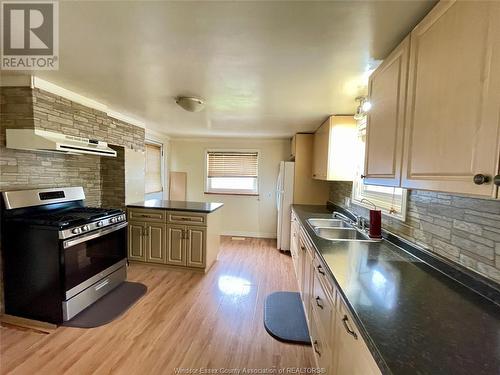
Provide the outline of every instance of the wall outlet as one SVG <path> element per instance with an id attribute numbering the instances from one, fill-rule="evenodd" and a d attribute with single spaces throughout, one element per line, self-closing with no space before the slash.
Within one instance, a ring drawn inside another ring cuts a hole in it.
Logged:
<path id="1" fill-rule="evenodd" d="M 351 201 L 350 197 L 344 197 L 344 204 L 346 207 L 350 207 Z"/>

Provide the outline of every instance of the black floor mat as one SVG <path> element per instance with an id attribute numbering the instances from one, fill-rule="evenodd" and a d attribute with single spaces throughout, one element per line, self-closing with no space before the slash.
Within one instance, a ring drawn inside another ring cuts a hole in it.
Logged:
<path id="1" fill-rule="evenodd" d="M 264 306 L 264 326 L 269 334 L 278 340 L 293 343 L 311 345 L 310 338 L 304 311 L 301 299 L 300 294 L 296 292 L 277 292 L 267 295 Z"/>
<path id="2" fill-rule="evenodd" d="M 83 328 L 92 328 L 104 325 L 114 320 L 120 316 L 139 300 L 146 292 L 147 288 L 144 284 L 125 281 L 120 285 L 74 317 L 70 320 L 63 323 L 63 326 Z"/>

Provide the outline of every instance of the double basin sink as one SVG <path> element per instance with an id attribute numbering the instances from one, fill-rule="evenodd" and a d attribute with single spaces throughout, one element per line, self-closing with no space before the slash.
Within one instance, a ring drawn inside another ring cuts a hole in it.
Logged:
<path id="1" fill-rule="evenodd" d="M 381 240 L 371 239 L 367 234 L 356 228 L 351 224 L 341 219 L 313 218 L 311 218 L 306 220 L 317 235 L 323 239 L 335 241 L 348 241 L 371 242 L 377 242 Z"/>

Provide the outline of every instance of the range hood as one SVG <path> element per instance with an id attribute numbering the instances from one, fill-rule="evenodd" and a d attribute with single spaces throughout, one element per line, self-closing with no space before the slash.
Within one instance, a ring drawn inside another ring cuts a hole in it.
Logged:
<path id="1" fill-rule="evenodd" d="M 108 147 L 106 142 L 76 136 L 68 135 L 36 129 L 6 129 L 6 144 L 7 148 L 48 152 L 55 152 L 65 154 L 70 154 L 74 155 L 87 154 L 116 157 L 116 151 Z"/>

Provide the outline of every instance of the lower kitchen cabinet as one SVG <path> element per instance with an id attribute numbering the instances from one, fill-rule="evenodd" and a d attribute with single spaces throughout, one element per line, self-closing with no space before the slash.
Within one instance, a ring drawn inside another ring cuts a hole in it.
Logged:
<path id="1" fill-rule="evenodd" d="M 187 235 L 186 242 L 187 265 L 191 267 L 198 267 L 203 268 L 205 265 L 206 229 L 204 228 L 196 227 L 186 227 L 186 234 Z"/>
<path id="2" fill-rule="evenodd" d="M 381 373 L 377 365 L 363 340 L 348 311 L 340 296 L 337 299 L 337 310 L 335 318 L 335 334 L 334 338 L 335 352 L 335 356 L 334 360 L 335 366 L 335 370 L 334 374 L 339 375 L 377 375 Z"/>
<path id="3" fill-rule="evenodd" d="M 165 224 L 132 221 L 128 223 L 128 235 L 129 239 L 128 254 L 129 260 L 138 261 L 157 263 L 165 263 L 166 255 L 165 247 L 167 232 Z"/>
<path id="4" fill-rule="evenodd" d="M 145 237 L 146 244 L 145 248 L 146 252 L 146 261 L 156 263 L 165 263 L 166 255 L 165 247 L 167 234 L 166 224 L 147 223 L 146 226 L 146 239 Z"/>
<path id="5" fill-rule="evenodd" d="M 169 225 L 167 229 L 168 233 L 167 248 L 167 258 L 166 263 L 172 265 L 186 266 L 186 250 L 184 240 L 185 234 L 185 226 L 175 225 Z"/>
<path id="6" fill-rule="evenodd" d="M 198 213 L 188 213 L 177 211 L 164 211 L 156 209 L 128 208 L 128 217 L 134 219 L 129 221 L 128 236 L 128 260 L 134 261 L 161 264 L 178 267 L 207 270 L 216 259 L 219 248 L 219 224 L 220 220 L 217 212 L 208 214 Z"/>
<path id="7" fill-rule="evenodd" d="M 128 259 L 136 261 L 146 261 L 145 242 L 144 238 L 145 228 L 145 223 L 140 222 L 128 221 Z"/>
<path id="8" fill-rule="evenodd" d="M 205 267 L 206 235 L 206 229 L 202 227 L 178 225 L 167 225 L 168 231 L 167 264 L 192 267 L 203 268 Z"/>
<path id="9" fill-rule="evenodd" d="M 303 303 L 317 367 L 324 369 L 326 374 L 333 375 L 380 375 L 381 373 L 352 318 L 344 302 L 340 293 L 328 274 L 326 266 L 318 255 L 305 230 L 293 214 L 292 221 L 296 224 L 292 226 L 292 245 L 294 240 L 294 235 L 299 238 L 296 253 L 292 252 L 292 258 L 296 272 L 301 296 Z"/>

